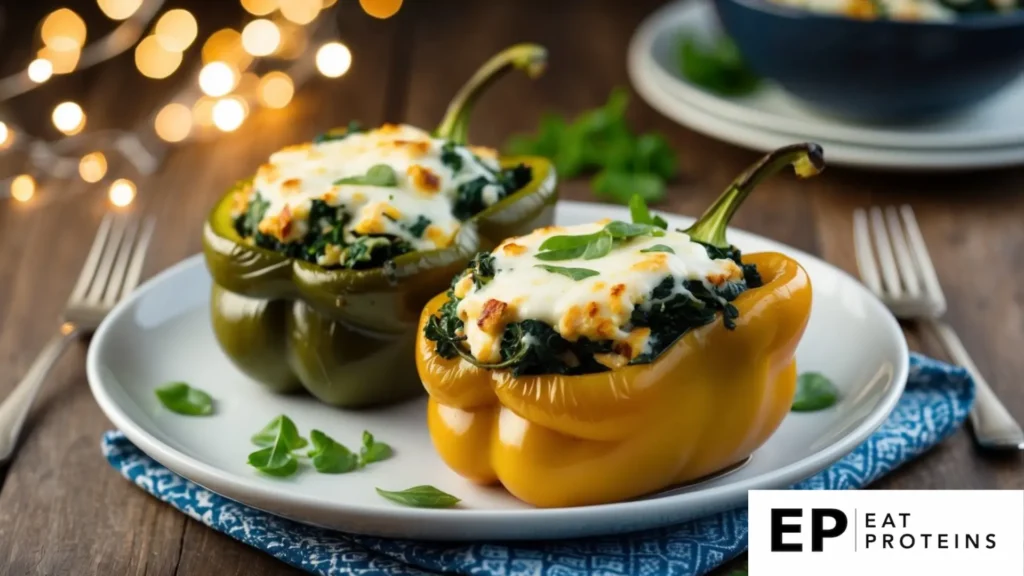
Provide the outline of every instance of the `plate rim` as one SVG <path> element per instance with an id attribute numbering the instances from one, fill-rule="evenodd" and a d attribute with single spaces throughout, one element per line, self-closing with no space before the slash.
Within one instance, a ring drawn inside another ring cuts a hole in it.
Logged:
<path id="1" fill-rule="evenodd" d="M 742 481 L 695 491 L 637 500 L 571 508 L 479 509 L 428 509 L 331 502 L 320 500 L 313 496 L 264 485 L 255 478 L 244 478 L 201 461 L 163 442 L 130 417 L 110 393 L 101 369 L 100 355 L 109 334 L 120 318 L 132 310 L 135 303 L 173 277 L 204 266 L 201 254 L 190 256 L 150 278 L 131 295 L 116 306 L 94 334 L 87 353 L 86 370 L 91 392 L 107 418 L 140 450 L 175 473 L 211 491 L 248 506 L 310 525 L 318 524 L 261 507 L 264 502 L 278 502 L 281 508 L 305 510 L 316 509 L 356 519 L 372 519 L 376 521 L 430 521 L 450 526 L 438 530 L 436 538 L 417 537 L 424 540 L 480 540 L 469 535 L 459 538 L 455 527 L 465 520 L 474 523 L 473 532 L 527 517 L 536 522 L 557 518 L 564 522 L 586 522 L 611 516 L 626 519 L 658 516 L 667 502 L 692 499 L 696 493 L 720 510 L 742 505 L 741 501 L 729 502 L 729 494 L 757 489 L 787 487 L 819 472 L 851 452 L 883 424 L 903 393 L 909 372 L 909 349 L 896 320 L 877 298 L 845 271 L 808 253 L 762 236 L 737 229 L 742 234 L 781 248 L 799 261 L 814 261 L 854 284 L 886 324 L 886 329 L 897 333 L 897 362 L 893 367 L 891 383 L 878 404 L 860 424 L 836 441 L 797 461 Z M 598 209 L 612 205 L 564 200 L 558 203 L 559 210 Z M 394 530 L 371 530 L 358 533 L 396 538 Z M 579 532 L 578 537 L 616 533 L 612 530 L 598 530 L 589 533 Z M 667 524 L 654 522 L 648 528 Z M 517 539 L 538 539 L 536 535 Z M 676 214 L 669 214 L 676 218 L 687 218 Z"/>
<path id="2" fill-rule="evenodd" d="M 1024 149 L 1024 130 L 1013 131 L 997 131 L 965 140 L 963 135 L 950 131 L 927 134 L 916 134 L 884 128 L 861 127 L 821 116 L 821 123 L 828 126 L 829 138 L 821 138 L 822 132 L 807 120 L 787 117 L 747 106 L 739 101 L 706 92 L 682 80 L 664 68 L 653 54 L 653 47 L 658 37 L 676 27 L 684 17 L 683 13 L 704 10 L 715 12 L 711 0 L 678 0 L 658 9 L 643 20 L 630 41 L 630 52 L 636 49 L 640 55 L 635 64 L 656 78 L 656 82 L 672 97 L 706 113 L 737 124 L 795 138 L 825 139 L 840 144 L 865 148 L 915 152 L 940 151 L 980 152 L 1003 148 Z M 779 87 L 772 84 L 773 89 L 798 102 Z M 1020 91 L 1024 94 L 1024 83 Z"/>

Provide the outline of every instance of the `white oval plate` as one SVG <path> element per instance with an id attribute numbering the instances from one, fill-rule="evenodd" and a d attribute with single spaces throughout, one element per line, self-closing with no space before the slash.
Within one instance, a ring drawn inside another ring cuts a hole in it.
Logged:
<path id="1" fill-rule="evenodd" d="M 200 255 L 189 258 L 153 278 L 111 313 L 93 337 L 86 364 L 91 390 L 104 413 L 138 447 L 171 470 L 228 498 L 298 521 L 354 533 L 432 540 L 491 540 L 564 538 L 624 532 L 673 524 L 745 504 L 748 489 L 783 488 L 812 475 L 849 453 L 882 423 L 897 401 L 907 378 L 908 351 L 897 322 L 869 292 L 847 274 L 818 259 L 775 242 L 736 230 L 729 238 L 745 251 L 780 250 L 798 259 L 808 271 L 815 289 L 812 317 L 798 352 L 799 369 L 822 371 L 833 379 L 844 395 L 836 407 L 822 412 L 789 415 L 778 431 L 744 468 L 706 483 L 621 503 L 577 508 L 534 509 L 516 500 L 499 487 L 477 487 L 448 470 L 433 450 L 425 425 L 425 400 L 419 399 L 379 410 L 344 411 L 328 407 L 307 396 L 280 396 L 270 393 L 237 371 L 219 349 L 208 321 L 209 277 Z M 395 448 L 393 458 L 345 475 L 322 475 L 305 466 L 294 477 L 282 479 L 261 476 L 246 464 L 251 435 L 281 413 L 291 416 L 303 434 L 316 427 L 350 447 L 357 446 L 364 428 Z M 216 400 L 216 415 L 209 417 L 186 417 L 163 410 L 152 390 L 174 379 L 185 381 L 209 392 Z M 463 499 L 458 508 L 437 510 L 401 507 L 376 495 L 374 487 L 397 490 L 428 483 Z M 588 222 L 607 217 L 629 219 L 623 207 L 564 202 L 558 205 L 557 221 L 563 224 Z M 667 215 L 673 226 L 685 226 L 689 219 Z"/>
<path id="2" fill-rule="evenodd" d="M 767 82 L 755 93 L 742 97 L 722 97 L 692 84 L 679 73 L 677 50 L 678 37 L 684 33 L 706 38 L 720 28 L 714 9 L 707 0 L 685 0 L 661 8 L 646 19 L 638 29 L 630 43 L 629 66 L 632 78 L 642 77 L 644 84 L 658 86 L 666 95 L 679 102 L 737 125 L 784 135 L 790 140 L 809 139 L 876 149 L 894 149 L 924 154 L 930 151 L 965 152 L 982 152 L 991 149 L 1024 147 L 1024 76 L 987 101 L 964 113 L 933 122 L 902 126 L 880 126 L 860 125 L 817 114 L 803 106 L 773 83 Z"/>

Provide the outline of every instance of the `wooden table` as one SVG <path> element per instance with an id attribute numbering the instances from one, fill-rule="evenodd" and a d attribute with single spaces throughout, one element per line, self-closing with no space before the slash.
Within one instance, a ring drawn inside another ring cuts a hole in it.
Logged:
<path id="1" fill-rule="evenodd" d="M 435 125 L 454 91 L 485 57 L 510 44 L 530 39 L 550 47 L 550 71 L 536 83 L 519 76 L 505 80 L 483 100 L 472 125 L 475 142 L 496 145 L 511 133 L 533 129 L 543 110 L 571 114 L 603 103 L 613 86 L 628 86 L 625 64 L 626 45 L 639 21 L 661 3 L 656 0 L 409 1 L 397 16 L 381 22 L 363 15 L 356 2 L 343 0 L 340 15 L 341 36 L 355 56 L 350 72 L 340 80 L 317 79 L 303 89 L 286 110 L 257 112 L 240 130 L 210 142 L 186 145 L 173 151 L 158 174 L 139 182 L 140 195 L 133 208 L 160 219 L 146 270 L 148 276 L 200 250 L 200 223 L 213 202 L 234 180 L 249 173 L 272 151 L 355 117 L 368 124 L 400 120 L 427 127 Z M 84 371 L 85 345 L 68 352 L 42 391 L 16 459 L 0 477 L 0 574 L 279 574 L 295 572 L 281 563 L 209 529 L 137 489 L 108 467 L 99 450 L 100 433 L 112 427 L 91 398 Z M 764 184 L 738 215 L 736 225 L 818 255 L 854 273 L 850 212 L 859 205 L 909 203 L 915 208 L 949 300 L 949 317 L 993 387 L 1017 416 L 1023 419 L 1024 329 L 1024 170 L 943 175 L 892 175 L 832 168 L 820 178 L 800 183 L 787 176 Z M 60 197 L 43 209 L 7 203 L 0 205 L 0 396 L 13 386 L 56 327 L 55 321 L 81 265 L 98 221 L 109 208 L 103 187 L 70 181 L 52 183 Z M 54 135 L 48 112 L 59 99 L 76 98 L 89 113 L 89 127 L 129 126 L 150 112 L 173 81 L 144 80 L 133 68 L 130 53 L 91 71 L 55 80 L 35 94 L 13 101 L 12 110 L 37 134 Z M 660 130 L 678 151 L 681 173 L 662 208 L 686 214 L 698 212 L 756 155 L 676 126 L 635 97 L 629 112 L 637 130 Z M 1024 488 L 1021 456 L 986 457 L 975 450 L 967 432 L 962 430 L 938 448 L 875 485 L 879 488 Z M 6 63 L 23 67 L 32 26 L 10 26 L 11 22 L 35 22 L 57 3 L 39 2 L 12 8 L 2 41 Z M 199 0 L 180 3 L 195 9 L 205 33 L 242 18 L 236 6 L 212 14 Z M 563 183 L 563 198 L 592 200 L 586 180 Z M 939 354 L 932 342 L 919 343 L 911 333 L 912 348 Z"/>

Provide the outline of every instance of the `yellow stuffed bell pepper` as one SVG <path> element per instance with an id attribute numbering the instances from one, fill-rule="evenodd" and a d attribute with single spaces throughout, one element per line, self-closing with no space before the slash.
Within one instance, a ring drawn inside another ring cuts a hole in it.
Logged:
<path id="1" fill-rule="evenodd" d="M 689 241 L 704 247 L 716 266 L 731 270 L 730 258 L 740 265 L 729 282 L 716 287 L 706 282 L 685 284 L 697 293 L 702 285 L 722 292 L 703 296 L 706 303 L 720 302 L 722 307 L 659 348 L 654 357 L 639 356 L 634 335 L 650 339 L 665 307 L 633 320 L 654 328 L 636 328 L 622 341 L 606 343 L 588 329 L 609 331 L 608 323 L 582 321 L 584 337 L 542 341 L 573 350 L 595 350 L 594 359 L 557 364 L 568 352 L 547 358 L 552 373 L 543 373 L 545 364 L 523 367 L 526 359 L 536 360 L 545 353 L 537 337 L 510 334 L 526 324 L 506 324 L 503 340 L 488 341 L 479 327 L 487 324 L 497 298 L 488 299 L 483 316 L 466 316 L 473 306 L 472 283 L 496 296 L 507 289 L 476 268 L 457 279 L 451 290 L 432 299 L 422 312 L 416 350 L 417 369 L 429 395 L 428 426 L 434 445 L 450 469 L 481 485 L 499 482 L 516 497 L 539 508 L 612 503 L 654 492 L 711 474 L 744 460 L 776 430 L 791 407 L 796 383 L 795 350 L 805 328 L 811 308 L 811 284 L 800 264 L 779 253 L 741 254 L 725 241 L 725 228 L 736 209 L 759 181 L 791 163 L 801 177 L 815 174 L 824 167 L 820 146 L 806 143 L 775 151 L 747 170 L 685 235 L 643 228 L 655 221 L 640 204 L 633 214 L 634 224 L 608 223 L 586 235 L 549 237 L 539 246 L 567 249 L 569 253 L 536 252 L 529 270 L 507 257 L 490 267 L 523 270 L 531 293 L 548 289 L 540 275 L 554 268 L 550 298 L 563 298 L 574 290 L 605 288 L 601 273 L 616 269 L 624 258 L 643 258 L 644 266 L 684 252 Z M 592 252 L 565 263 L 549 260 L 570 257 L 584 239 L 587 252 L 606 235 L 613 236 L 615 250 L 595 259 Z M 465 323 L 454 330 L 450 341 L 442 342 L 444 314 L 456 310 Z M 497 250 L 520 252 L 534 240 L 529 236 L 507 240 Z M 538 314 L 540 294 L 507 299 Z M 571 327 L 564 317 L 555 326 L 564 336 Z M 729 294 L 729 286 L 740 286 L 741 292 Z"/>

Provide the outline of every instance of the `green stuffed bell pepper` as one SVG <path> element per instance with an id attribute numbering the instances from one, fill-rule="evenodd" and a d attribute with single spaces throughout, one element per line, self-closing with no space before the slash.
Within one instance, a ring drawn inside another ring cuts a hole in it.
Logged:
<path id="1" fill-rule="evenodd" d="M 228 357 L 246 374 L 279 393 L 305 389 L 323 402 L 342 407 L 358 407 L 397 401 L 422 392 L 413 353 L 420 310 L 433 295 L 443 290 L 476 252 L 493 247 L 501 240 L 551 223 L 556 196 L 556 174 L 547 159 L 531 157 L 499 158 L 494 150 L 467 145 L 468 119 L 477 98 L 498 76 L 518 68 L 533 76 L 541 74 L 547 57 L 544 48 L 527 44 L 511 47 L 489 60 L 457 94 L 438 129 L 431 133 L 410 126 L 386 124 L 368 132 L 354 124 L 328 132 L 309 143 L 286 148 L 272 155 L 252 179 L 238 184 L 216 204 L 203 229 L 204 256 L 213 280 L 211 312 L 215 336 Z"/>

